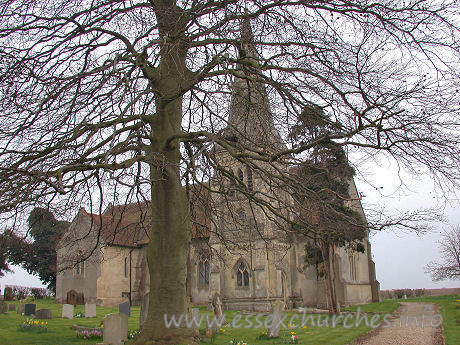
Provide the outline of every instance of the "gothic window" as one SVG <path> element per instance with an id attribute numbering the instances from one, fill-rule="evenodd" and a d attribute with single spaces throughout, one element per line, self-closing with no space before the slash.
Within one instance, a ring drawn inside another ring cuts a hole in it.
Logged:
<path id="1" fill-rule="evenodd" d="M 244 181 L 244 175 L 242 170 L 240 169 L 238 169 L 238 175 L 237 175 L 239 180 L 242 182 Z"/>
<path id="2" fill-rule="evenodd" d="M 240 287 L 248 287 L 249 285 L 249 273 L 246 266 L 243 262 L 241 262 L 238 268 L 237 273 L 237 286 Z"/>
<path id="3" fill-rule="evenodd" d="M 82 260 L 83 256 L 82 252 L 80 251 L 78 251 L 76 255 L 76 264 L 74 267 L 74 275 L 79 276 L 84 276 L 85 272 L 85 262 Z"/>
<path id="4" fill-rule="evenodd" d="M 208 260 L 206 259 L 201 259 L 199 263 L 199 285 L 201 286 L 205 286 L 209 285 L 209 279 L 210 265 Z"/>
<path id="5" fill-rule="evenodd" d="M 251 193 L 254 189 L 253 182 L 253 176 L 252 171 L 248 166 L 247 169 L 247 181 L 248 189 Z"/>
<path id="6" fill-rule="evenodd" d="M 237 187 L 234 181 L 232 180 L 231 179 L 230 185 L 229 196 L 232 197 L 236 197 L 237 193 L 236 188 L 237 190 Z M 230 169 L 231 174 L 233 175 L 233 170 Z"/>
<path id="7" fill-rule="evenodd" d="M 357 255 L 353 254 L 351 255 L 349 255 L 349 259 L 350 275 L 350 280 L 355 281 L 359 280 L 358 279 L 357 264 Z"/>

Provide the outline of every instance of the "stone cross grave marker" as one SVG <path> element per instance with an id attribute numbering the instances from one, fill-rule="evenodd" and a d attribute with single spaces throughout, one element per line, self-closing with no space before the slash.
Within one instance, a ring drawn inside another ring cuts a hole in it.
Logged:
<path id="1" fill-rule="evenodd" d="M 267 333 L 270 338 L 272 338 L 279 337 L 280 329 L 280 325 L 281 315 L 284 308 L 284 302 L 280 300 L 273 302 L 271 306 L 270 313 L 273 316 L 270 327 L 268 329 Z"/>

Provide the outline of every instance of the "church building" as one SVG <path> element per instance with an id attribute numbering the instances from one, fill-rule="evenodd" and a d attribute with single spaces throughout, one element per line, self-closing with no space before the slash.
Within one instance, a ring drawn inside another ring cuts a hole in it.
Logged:
<path id="1" fill-rule="evenodd" d="M 283 217 L 291 217 L 281 205 L 293 202 L 291 195 L 257 171 L 284 170 L 289 173 L 291 169 L 288 164 L 281 162 L 276 165 L 260 162 L 245 165 L 216 144 L 212 153 L 224 170 L 237 178 L 245 187 L 244 193 L 221 174 L 216 172 L 206 186 L 190 185 L 190 199 L 192 219 L 192 237 L 188 265 L 187 288 L 193 304 L 207 305 L 217 292 L 225 309 L 267 311 L 274 300 L 282 300 L 288 308 L 326 306 L 325 281 L 318 274 L 318 267 L 305 265 L 307 238 L 288 231 Z M 146 260 L 146 253 L 151 225 L 149 203 L 109 206 L 102 215 L 90 214 L 81 208 L 57 246 L 58 266 L 56 297 L 57 303 L 66 303 L 68 293 L 73 290 L 84 295 L 85 301 L 105 306 L 113 306 L 128 300 L 134 305 L 140 305 L 149 292 L 150 281 Z M 232 88 L 232 96 L 227 126 L 223 131 L 225 137 L 238 142 L 245 147 L 264 147 L 267 152 L 274 152 L 287 148 L 275 126 L 265 86 L 257 79 L 263 77 L 252 68 L 258 64 L 258 56 L 249 20 L 244 20 L 241 26 L 241 44 L 240 55 L 249 63 L 238 66 Z M 335 271 L 334 282 L 340 304 L 346 305 L 379 301 L 379 288 L 369 242 L 367 236 L 361 242 L 362 251 L 351 251 L 343 247 L 334 247 Z M 355 185 L 352 180 L 349 186 L 350 208 L 365 217 Z M 274 217 L 258 207 L 260 203 L 279 209 L 280 217 Z M 209 193 L 207 188 L 215 190 L 227 189 L 226 193 Z M 243 193 L 254 195 L 258 203 L 246 197 Z M 280 205 L 275 205 L 273 200 L 278 200 Z"/>

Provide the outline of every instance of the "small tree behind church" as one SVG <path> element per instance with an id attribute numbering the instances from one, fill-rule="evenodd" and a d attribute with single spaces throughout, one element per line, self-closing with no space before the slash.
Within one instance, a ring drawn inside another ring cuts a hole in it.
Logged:
<path id="1" fill-rule="evenodd" d="M 340 313 L 340 306 L 337 296 L 335 285 L 335 253 L 338 247 L 346 245 L 353 249 L 353 243 L 365 238 L 368 231 L 364 220 L 359 213 L 351 208 L 352 201 L 349 194 L 350 183 L 353 183 L 354 169 L 349 165 L 348 160 L 342 146 L 328 139 L 340 130 L 340 124 L 332 122 L 320 107 L 315 105 L 306 107 L 299 117 L 298 123 L 294 126 L 289 137 L 298 145 L 302 145 L 306 142 L 319 141 L 320 143 L 308 152 L 304 152 L 304 158 L 295 170 L 300 182 L 294 197 L 299 216 L 299 224 L 296 228 L 298 232 L 311 238 L 310 245 L 306 245 L 306 265 L 315 265 L 322 264 L 322 271 L 325 282 L 328 308 L 331 313 L 336 314 Z"/>

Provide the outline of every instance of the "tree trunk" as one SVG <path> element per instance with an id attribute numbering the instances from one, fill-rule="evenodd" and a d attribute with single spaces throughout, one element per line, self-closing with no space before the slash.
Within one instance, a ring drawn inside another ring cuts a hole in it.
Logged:
<path id="1" fill-rule="evenodd" d="M 187 328 L 184 321 L 177 327 L 173 324 L 168 328 L 165 322 L 165 314 L 169 321 L 174 314 L 177 320 L 181 315 L 189 314 L 186 285 L 187 265 L 191 234 L 190 230 L 189 205 L 185 189 L 180 182 L 180 148 L 179 143 L 167 141 L 171 136 L 180 132 L 182 117 L 182 98 L 176 96 L 181 84 L 189 74 L 185 64 L 187 48 L 186 39 L 179 35 L 182 15 L 179 8 L 174 5 L 174 1 L 159 2 L 156 11 L 160 33 L 163 43 L 161 49 L 161 61 L 159 67 L 153 70 L 146 67 L 146 73 L 155 91 L 156 114 L 151 117 L 151 144 L 146 154 L 151 158 L 150 169 L 152 209 L 152 229 L 147 254 L 150 277 L 150 289 L 148 315 L 139 335 L 134 344 L 150 345 L 179 344 L 199 344 L 199 333 L 195 327 Z"/>
<path id="2" fill-rule="evenodd" d="M 334 267 L 334 254 L 330 244 L 321 244 L 321 249 L 323 258 L 325 273 L 325 283 L 327 302 L 328 309 L 330 314 L 338 315 L 340 312 L 340 305 L 337 298 L 335 286 Z"/>
<path id="3" fill-rule="evenodd" d="M 170 148 L 165 146 L 165 141 L 174 130 L 174 125 L 169 120 L 181 113 L 181 100 L 177 100 L 164 107 L 164 112 L 157 108 L 157 115 L 161 121 L 157 122 L 158 135 L 152 155 L 154 161 L 151 165 L 150 177 L 152 182 L 152 229 L 148 248 L 147 257 L 150 276 L 150 285 L 149 308 L 147 319 L 135 344 L 199 344 L 198 332 L 193 328 L 187 328 L 184 322 L 178 327 L 167 328 L 165 322 L 165 313 L 170 319 L 173 314 L 176 318 L 189 313 L 186 289 L 187 262 L 190 240 L 189 205 L 185 190 L 180 182 L 179 168 L 180 154 L 178 146 Z"/>

